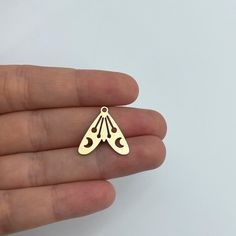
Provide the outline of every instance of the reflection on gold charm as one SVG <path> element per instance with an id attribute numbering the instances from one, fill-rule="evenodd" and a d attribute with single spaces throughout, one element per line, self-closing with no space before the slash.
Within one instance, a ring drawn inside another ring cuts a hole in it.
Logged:
<path id="1" fill-rule="evenodd" d="M 86 155 L 92 152 L 98 145 L 101 141 L 103 142 L 107 141 L 112 148 L 118 153 L 121 155 L 127 155 L 129 152 L 129 147 L 126 140 L 123 135 L 118 126 L 111 116 L 109 115 L 107 107 L 102 107 L 100 113 L 96 118 L 89 128 L 82 140 L 78 149 L 79 154 L 84 155 Z"/>

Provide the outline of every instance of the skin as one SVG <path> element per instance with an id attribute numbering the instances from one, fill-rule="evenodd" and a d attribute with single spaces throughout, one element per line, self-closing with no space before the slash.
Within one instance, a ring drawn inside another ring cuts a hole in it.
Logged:
<path id="1" fill-rule="evenodd" d="M 108 181 L 109 179 L 124 176 L 159 167 L 163 163 L 165 156 L 165 147 L 162 141 L 166 133 L 166 123 L 161 114 L 153 110 L 139 109 L 118 106 L 132 103 L 138 97 L 138 86 L 134 79 L 126 74 L 114 72 L 31 66 L 0 66 L 0 235 L 6 234 L 28 229 L 66 219 L 84 216 L 105 209 L 113 203 L 115 196 L 115 189 Z M 110 113 L 121 129 L 130 147 L 130 154 L 126 156 L 117 155 L 107 144 L 100 144 L 88 157 L 80 156 L 76 151 L 83 136 L 91 123 L 98 114 L 101 106 L 108 106 Z"/>

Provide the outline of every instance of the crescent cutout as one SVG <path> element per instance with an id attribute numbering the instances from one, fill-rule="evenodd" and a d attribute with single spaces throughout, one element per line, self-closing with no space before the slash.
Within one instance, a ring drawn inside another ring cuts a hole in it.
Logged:
<path id="1" fill-rule="evenodd" d="M 92 146 L 93 144 L 93 140 L 91 138 L 87 137 L 86 138 L 88 142 L 85 146 L 84 144 L 84 147 L 88 148 Z"/>
<path id="2" fill-rule="evenodd" d="M 121 138 L 117 138 L 115 141 L 115 145 L 120 148 L 123 148 L 125 146 L 123 145 L 122 145 L 120 141 L 121 141 Z"/>

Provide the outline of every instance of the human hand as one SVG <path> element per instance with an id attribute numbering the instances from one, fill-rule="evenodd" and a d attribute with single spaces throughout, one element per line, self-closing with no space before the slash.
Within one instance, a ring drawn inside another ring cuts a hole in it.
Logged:
<path id="1" fill-rule="evenodd" d="M 166 124 L 162 116 L 157 112 L 149 110 L 119 107 L 114 106 L 128 104 L 135 100 L 138 94 L 138 88 L 136 83 L 130 76 L 120 73 L 90 70 L 79 70 L 64 68 L 56 68 L 29 66 L 0 66 L 0 235 L 23 230 L 65 219 L 87 215 L 103 209 L 111 205 L 116 195 L 112 185 L 105 180 L 158 167 L 163 162 L 165 155 L 165 148 L 162 141 L 166 132 Z M 98 113 L 102 105 L 109 106 L 109 112 L 117 122 L 128 142 L 131 152 L 126 156 L 119 156 L 106 144 L 101 144 L 88 156 L 80 156 L 77 152 L 78 146 L 87 129 Z"/>

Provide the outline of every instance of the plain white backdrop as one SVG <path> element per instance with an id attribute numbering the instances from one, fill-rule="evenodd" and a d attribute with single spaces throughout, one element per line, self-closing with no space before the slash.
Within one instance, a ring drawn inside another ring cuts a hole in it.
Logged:
<path id="1" fill-rule="evenodd" d="M 236 0 L 99 0 L 50 0 L 46 1 L 36 0 L 0 0 L 0 64 L 29 64 L 113 70 L 126 72 L 135 77 L 140 86 L 140 97 L 132 106 L 159 110 L 166 117 L 168 124 L 168 134 L 166 138 L 167 158 L 163 166 L 159 169 L 111 181 L 116 187 L 117 197 L 113 206 L 105 211 L 82 218 L 70 220 L 16 234 L 20 236 L 55 236 L 73 235 L 90 236 L 157 236 L 236 236 L 236 153 L 235 149 L 236 113 Z"/>

